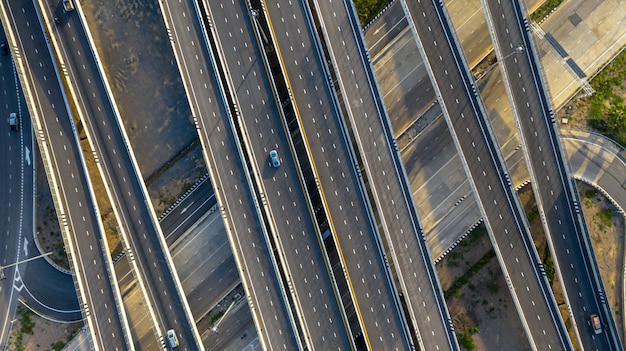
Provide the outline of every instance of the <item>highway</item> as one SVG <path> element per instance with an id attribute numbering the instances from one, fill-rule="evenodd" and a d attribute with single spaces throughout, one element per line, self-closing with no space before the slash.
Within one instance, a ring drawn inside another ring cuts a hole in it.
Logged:
<path id="1" fill-rule="evenodd" d="M 413 347 L 398 296 L 374 221 L 372 211 L 365 192 L 364 185 L 357 171 L 357 163 L 346 132 L 333 90 L 328 83 L 330 79 L 308 7 L 304 1 L 281 1 L 271 3 L 265 2 L 266 17 L 287 84 L 290 90 L 299 125 L 327 215 L 333 237 L 344 271 L 366 346 L 371 349 L 409 349 Z"/>
<path id="2" fill-rule="evenodd" d="M 485 1 L 492 37 L 503 73 L 503 78 L 517 123 L 537 203 L 556 266 L 559 279 L 564 292 L 570 315 L 574 318 L 580 345 L 584 350 L 619 350 L 623 349 L 612 317 L 584 218 L 578 193 L 564 157 L 548 95 L 543 82 L 536 52 L 521 4 L 517 1 Z M 589 320 L 592 313 L 600 314 L 605 331 L 595 336 Z M 522 55 L 506 56 L 521 45 L 525 49 Z"/>
<path id="3" fill-rule="evenodd" d="M 201 341 L 158 223 L 130 145 L 105 77 L 97 63 L 97 54 L 84 26 L 85 20 L 81 17 L 79 3 L 75 12 L 64 12 L 60 1 L 43 6 L 51 28 L 52 42 L 58 46 L 56 52 L 65 63 L 68 82 L 75 105 L 83 125 L 115 214 L 123 242 L 136 276 L 156 334 L 165 346 L 165 334 L 168 329 L 175 329 L 182 349 L 201 349 Z M 58 23 L 52 20 L 55 16 L 59 19 Z"/>
<path id="4" fill-rule="evenodd" d="M 33 149 L 34 143 L 30 118 L 25 103 L 23 93 L 16 74 L 10 53 L 6 55 L 0 51 L 0 80 L 2 89 L 0 91 L 0 173 L 0 204 L 0 220 L 3 224 L 0 233 L 0 266 L 6 266 L 28 258 L 28 248 L 23 248 L 32 236 L 34 226 L 34 156 Z M 18 273 L 17 266 L 6 267 L 2 272 L 6 279 L 0 281 L 0 349 L 4 349 L 9 342 L 9 334 L 16 311 L 25 270 L 27 265 L 22 265 Z M 20 129 L 16 131 L 11 129 L 7 120 L 9 113 L 17 112 L 20 117 Z M 0 43 L 4 43 L 6 38 L 3 28 L 0 32 Z M 32 247 L 30 253 L 36 250 Z"/>
<path id="5" fill-rule="evenodd" d="M 165 236 L 165 240 L 169 246 L 176 242 L 184 233 L 188 228 L 196 223 L 212 208 L 216 205 L 217 200 L 209 178 L 207 174 L 188 192 L 172 210 L 165 213 L 159 219 L 160 226 Z"/>
<path id="6" fill-rule="evenodd" d="M 247 159 L 250 164 L 266 210 L 281 263 L 289 284 L 306 347 L 312 349 L 329 349 L 346 350 L 354 347 L 351 342 L 350 333 L 328 260 L 325 256 L 321 233 L 313 216 L 313 209 L 304 189 L 304 181 L 297 171 L 298 166 L 288 139 L 286 123 L 277 117 L 282 114 L 277 105 L 278 97 L 273 95 L 268 75 L 255 34 L 255 28 L 244 1 L 218 4 L 204 1 L 207 16 L 214 25 L 220 56 L 238 113 L 236 119 L 246 144 Z M 268 154 L 271 149 L 277 150 L 281 163 L 277 169 L 270 164 Z M 234 33 L 238 33 L 237 40 L 232 40 Z"/>
<path id="7" fill-rule="evenodd" d="M 238 269 L 240 273 L 255 324 L 264 349 L 300 349 L 299 337 L 294 327 L 294 320 L 287 305 L 285 289 L 275 269 L 276 265 L 263 222 L 247 169 L 241 156 L 241 150 L 231 124 L 226 103 L 223 99 L 223 88 L 217 80 L 217 69 L 212 65 L 213 59 L 200 14 L 193 0 L 182 1 L 159 1 L 170 39 L 203 148 L 211 179 Z"/>
<path id="8" fill-rule="evenodd" d="M 425 0 L 402 2 L 421 50 L 430 76 L 452 134 L 480 207 L 492 242 L 522 323 L 532 348 L 540 350 L 553 349 L 573 349 L 541 265 L 524 216 L 513 189 L 494 136 L 491 131 L 483 108 L 445 11 L 441 4 Z"/>
<path id="9" fill-rule="evenodd" d="M 350 1 L 339 0 L 320 2 L 315 0 L 317 17 L 332 61 L 348 119 L 352 129 L 371 191 L 372 202 L 379 215 L 382 231 L 387 239 L 392 265 L 398 278 L 396 283 L 400 288 L 421 349 L 430 350 L 459 349 L 451 320 L 425 237 L 413 200 L 411 191 L 396 144 L 395 139 L 367 52 L 356 13 Z"/>
<path id="10" fill-rule="evenodd" d="M 104 236 L 93 194 L 86 174 L 85 165 L 73 122 L 66 106 L 66 100 L 36 10 L 32 2 L 16 2 L 2 1 L 0 5 L 2 13 L 2 23 L 8 34 L 17 68 L 18 75 L 26 97 L 28 109 L 34 121 L 34 131 L 41 150 L 68 254 L 74 271 L 75 282 L 82 310 L 90 329 L 93 348 L 105 350 L 124 350 L 132 347 L 128 335 L 128 328 L 121 302 L 107 247 L 103 244 Z"/>

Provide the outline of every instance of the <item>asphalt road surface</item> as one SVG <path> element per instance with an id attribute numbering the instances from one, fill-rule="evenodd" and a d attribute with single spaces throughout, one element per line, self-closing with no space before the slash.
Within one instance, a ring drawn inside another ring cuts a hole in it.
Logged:
<path id="1" fill-rule="evenodd" d="M 518 1 L 487 1 L 489 18 L 501 64 L 504 69 L 503 76 L 520 130 L 528 166 L 539 209 L 546 227 L 546 232 L 564 291 L 570 312 L 575 319 L 582 348 L 586 350 L 617 350 L 622 349 L 601 279 L 582 212 L 579 197 L 567 166 L 554 121 L 554 117 L 543 81 L 528 26 Z M 590 324 L 590 314 L 600 314 L 605 332 L 598 335 L 594 334 Z M 517 55 L 521 48 L 525 49 L 523 53 Z"/>
<path id="2" fill-rule="evenodd" d="M 311 349 L 351 349 L 351 344 L 347 323 L 327 260 L 324 256 L 321 234 L 315 223 L 302 181 L 299 177 L 286 132 L 283 126 L 269 80 L 255 36 L 251 18 L 248 14 L 244 1 L 219 5 L 209 3 L 208 8 L 217 33 L 239 110 L 241 126 L 248 144 L 248 159 L 255 169 L 256 181 L 264 194 L 265 206 L 268 210 L 268 220 L 272 222 L 273 233 L 283 261 L 282 266 L 293 290 L 294 302 L 298 305 L 295 309 L 302 327 L 305 343 Z M 270 150 L 277 150 L 281 163 L 277 169 L 270 164 L 268 155 Z M 231 40 L 232 33 L 238 33 L 238 40 Z"/>
<path id="3" fill-rule="evenodd" d="M 207 42 L 205 29 L 193 1 L 160 1 L 160 6 L 171 35 L 171 41 L 204 151 L 205 157 L 232 248 L 257 328 L 263 344 L 267 349 L 295 349 L 299 346 L 293 326 L 294 321 L 286 304 L 285 291 L 277 274 L 266 231 L 263 226 L 256 201 L 237 141 L 228 116 L 226 103 L 221 96 L 223 92 L 217 80 L 217 71 L 213 64 L 213 58 Z"/>
<path id="4" fill-rule="evenodd" d="M 345 270 L 346 278 L 367 347 L 375 349 L 408 349 L 412 347 L 404 314 L 399 304 L 398 294 L 391 278 L 388 264 L 382 250 L 381 239 L 373 221 L 372 210 L 367 200 L 362 180 L 357 172 L 354 154 L 345 130 L 333 91 L 329 84 L 329 73 L 324 61 L 308 7 L 303 1 L 282 1 L 265 2 L 267 17 L 284 70 L 305 142 L 330 224 L 332 234 Z"/>
<path id="5" fill-rule="evenodd" d="M 120 350 L 127 348 L 126 334 L 127 328 L 122 318 L 123 314 L 116 302 L 115 280 L 108 269 L 106 248 L 102 246 L 103 235 L 95 207 L 95 202 L 89 189 L 79 144 L 72 121 L 66 108 L 64 97 L 37 13 L 32 2 L 2 1 L 2 21 L 6 28 L 10 28 L 15 34 L 14 52 L 20 53 L 14 57 L 18 65 L 18 75 L 24 88 L 30 113 L 35 119 L 35 134 L 44 155 L 44 162 L 48 164 L 47 173 L 53 180 L 51 188 L 57 200 L 57 215 L 69 245 L 66 247 L 72 260 L 74 270 L 77 274 L 75 278 L 79 288 L 81 304 L 88 310 L 88 321 L 94 342 L 103 349 Z"/>
<path id="6" fill-rule="evenodd" d="M 0 171 L 0 204 L 0 222 L 3 223 L 0 232 L 0 266 L 7 266 L 27 258 L 26 254 L 37 251 L 32 247 L 30 252 L 22 246 L 33 236 L 34 166 L 33 141 L 30 117 L 26 108 L 22 91 L 14 69 L 11 53 L 4 56 L 4 52 L 0 52 L 0 80 L 2 89 L 0 93 Z M 18 273 L 15 266 L 9 267 L 0 272 L 6 279 L 0 281 L 0 349 L 7 345 L 10 330 L 17 306 L 18 298 L 23 287 L 24 270 L 28 264 L 21 266 Z M 20 122 L 20 130 L 11 130 L 8 121 L 9 113 L 18 113 Z M 4 33 L 0 31 L 0 43 L 4 43 L 6 39 Z M 27 162 L 26 156 L 27 152 L 29 157 Z"/>
<path id="7" fill-rule="evenodd" d="M 201 341 L 190 312 L 163 237 L 155 217 L 138 167 L 132 155 L 132 149 L 120 123 L 113 99 L 110 95 L 96 63 L 96 58 L 78 11 L 64 13 L 61 2 L 57 2 L 46 9 L 50 19 L 56 16 L 59 20 L 55 27 L 61 54 L 65 61 L 67 70 L 76 95 L 77 109 L 82 112 L 81 118 L 94 149 L 122 234 L 122 239 L 132 254 L 131 263 L 137 275 L 156 328 L 155 332 L 165 340 L 165 334 L 168 329 L 174 329 L 177 333 L 181 349 L 199 349 Z"/>
<path id="8" fill-rule="evenodd" d="M 541 266 L 522 211 L 513 191 L 495 140 L 486 120 L 485 114 L 463 58 L 442 5 L 426 1 L 402 3 L 408 9 L 409 21 L 419 41 L 433 82 L 452 132 L 453 138 L 479 201 L 491 239 L 520 316 L 531 345 L 538 349 L 573 349 Z"/>
<path id="9" fill-rule="evenodd" d="M 379 214 L 381 228 L 388 242 L 388 254 L 392 259 L 404 300 L 421 348 L 429 350 L 458 349 L 454 330 L 421 225 L 418 218 L 411 191 L 396 145 L 395 139 L 367 53 L 357 16 L 350 2 L 334 0 L 322 3 L 315 1 L 318 16 L 327 46 L 330 53 L 347 114 L 369 183 L 372 202 Z"/>

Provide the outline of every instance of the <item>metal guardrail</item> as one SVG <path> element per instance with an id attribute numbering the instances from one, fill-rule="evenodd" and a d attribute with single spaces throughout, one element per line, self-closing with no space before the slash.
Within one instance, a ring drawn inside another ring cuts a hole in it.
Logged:
<path id="1" fill-rule="evenodd" d="M 348 319 L 338 289 L 336 279 L 332 271 L 329 257 L 324 247 L 321 230 L 317 222 L 313 221 L 313 224 L 320 249 L 325 264 L 325 268 L 331 280 L 331 285 L 343 319 L 344 326 L 350 335 L 350 327 L 348 323 Z M 260 52 L 263 59 L 263 63 L 266 70 L 275 99 L 279 102 L 279 94 L 276 81 L 270 71 L 270 64 L 265 50 L 260 39 L 267 37 L 260 27 L 258 21 L 253 18 L 255 31 L 255 36 L 257 39 Z M 301 161 L 297 157 L 292 157 L 295 164 L 295 169 L 304 195 L 308 210 L 311 214 L 315 213 L 313 204 L 309 194 L 306 190 L 305 181 L 305 177 L 302 171 Z M 281 121 L 285 131 L 289 130 L 286 115 L 282 104 L 276 103 Z M 285 136 L 290 147 L 292 156 L 296 154 L 296 148 L 291 134 L 286 132 Z M 253 11 L 250 0 L 246 0 L 248 9 L 253 17 L 252 11 Z M 275 38 L 270 35 L 272 44 L 276 46 Z M 280 65 L 282 75 L 285 77 L 285 72 L 282 65 Z M 291 97 L 291 89 L 289 93 Z"/>
<path id="2" fill-rule="evenodd" d="M 76 239 L 68 224 L 68 219 L 63 205 L 66 201 L 61 190 L 61 186 L 58 180 L 58 169 L 54 160 L 50 155 L 54 154 L 47 137 L 39 105 L 34 96 L 33 88 L 35 84 L 29 69 L 27 69 L 18 46 L 13 47 L 13 56 L 17 69 L 17 74 L 22 84 L 27 106 L 32 117 L 34 133 L 40 147 L 42 160 L 50 186 L 53 202 L 57 211 L 57 215 L 63 235 L 62 235 L 68 255 L 68 260 L 71 266 L 75 267 L 75 271 L 82 273 L 86 272 L 73 257 L 77 255 L 76 248 Z M 86 301 L 85 286 L 87 279 L 82 275 L 73 275 L 74 281 L 78 288 L 76 290 L 81 309 L 90 327 L 91 337 L 90 341 L 92 348 L 100 349 L 101 345 L 94 343 L 100 338 L 95 333 L 95 322 L 90 311 L 90 302 Z M 4 1 L 0 5 L 5 30 L 12 43 L 17 43 L 16 35 L 11 24 Z M 52 60 L 57 79 L 61 82 L 61 70 L 66 73 L 62 62 L 58 64 Z M 87 186 L 87 197 L 93 199 L 95 198 L 89 177 L 85 177 Z M 73 131 L 74 145 L 80 145 L 77 135 L 77 131 L 72 119 L 70 117 L 69 122 Z M 40 12 L 38 6 L 34 3 L 34 7 L 42 27 L 46 25 L 45 19 Z M 117 281 L 106 263 L 106 269 L 109 274 L 108 280 L 114 287 Z M 81 166 L 87 175 L 85 161 L 82 152 L 78 152 Z M 124 315 L 123 309 L 116 299 L 115 304 L 119 315 Z M 96 218 L 100 218 L 95 200 L 92 205 Z M 47 49 L 50 53 L 50 57 L 54 57 L 50 41 L 47 40 Z M 122 317 L 122 330 L 127 334 L 128 326 Z M 67 105 L 67 97 L 64 90 L 60 89 L 62 95 Z M 102 223 L 98 221 L 99 232 L 104 233 Z M 100 238 L 99 243 L 106 246 L 104 241 Z M 117 290 L 119 294 L 119 289 L 113 289 L 114 295 Z"/>
<path id="3" fill-rule="evenodd" d="M 520 232 L 519 239 L 523 244 L 526 264 L 533 274 L 532 279 L 536 280 L 535 292 L 541 294 L 544 300 L 548 320 L 558 318 L 558 309 L 555 304 L 545 276 L 541 271 L 541 266 L 532 242 L 526 230 L 525 219 L 520 213 L 519 206 L 512 191 L 511 181 L 505 169 L 501 154 L 495 145 L 493 132 L 486 121 L 482 116 L 486 115 L 475 86 L 472 81 L 467 68 L 467 63 L 460 50 L 460 45 L 450 26 L 450 21 L 441 0 L 437 3 L 432 3 L 435 12 L 442 27 L 443 34 L 452 55 L 453 62 L 456 67 L 451 68 L 458 72 L 460 83 L 465 91 L 473 112 L 477 117 L 477 126 L 484 141 L 484 145 L 494 167 L 492 176 L 499 182 L 503 192 L 502 196 L 507 203 L 501 206 L 508 205 L 511 209 L 511 219 Z M 521 299 L 517 292 L 504 258 L 498 245 L 498 241 L 487 217 L 486 222 L 490 236 L 503 270 L 517 310 L 525 330 L 529 336 L 530 342 L 534 345 L 531 328 L 522 308 Z M 563 340 L 567 340 L 567 335 L 564 325 L 557 321 L 555 329 L 560 347 L 567 348 Z M 457 148 L 461 150 L 461 143 L 458 137 L 453 132 L 453 139 Z M 420 39 L 418 47 L 425 57 L 430 57 L 426 53 Z M 465 170 L 471 175 L 470 167 L 461 156 Z M 419 37 L 419 33 L 415 27 L 416 19 L 411 21 L 414 31 Z M 436 76 L 427 63 L 428 72 L 431 77 Z M 478 202 L 482 212 L 486 213 L 485 206 Z M 442 94 L 437 86 L 434 86 L 438 96 Z M 470 181 L 473 190 L 477 191 L 476 185 Z M 446 113 L 446 120 L 451 124 L 450 116 Z M 403 2 L 404 7 L 411 13 L 406 2 Z"/>
<path id="4" fill-rule="evenodd" d="M 226 229 L 238 269 L 240 273 L 254 322 L 258 330 L 265 330 L 265 323 L 256 303 L 256 295 L 250 277 L 247 273 L 248 269 L 245 260 L 242 256 L 242 251 L 238 243 L 238 237 L 232 221 L 225 209 L 227 196 L 222 192 L 223 186 L 216 186 L 215 193 L 219 203 L 221 216 L 227 224 Z M 203 145 L 203 153 L 208 165 L 208 171 L 213 182 L 221 183 L 220 177 L 215 170 L 214 157 L 208 144 L 208 139 L 203 136 L 202 129 L 198 120 L 201 117 L 194 101 L 191 97 L 194 96 L 193 90 L 185 78 L 187 75 L 178 45 L 173 36 L 170 11 L 164 0 L 158 0 L 168 33 L 169 40 L 173 50 L 192 111 L 196 127 Z M 232 135 L 237 149 L 237 155 L 241 164 L 256 214 L 258 218 L 262 218 L 260 206 L 254 193 L 251 180 L 244 159 L 242 158 L 243 152 L 236 135 Z M 210 59 L 211 68 L 218 78 L 219 69 L 215 66 L 215 62 L 209 39 L 207 37 L 207 28 L 197 4 L 194 0 L 194 12 L 201 29 L 202 38 Z M 218 88 L 223 105 L 228 116 L 227 121 L 232 131 L 234 131 L 230 111 L 225 100 L 225 90 L 220 79 L 217 79 Z M 277 264 L 273 255 L 269 255 L 278 287 L 281 296 L 284 300 L 286 296 L 285 288 L 282 284 L 279 274 L 276 270 Z M 264 227 L 260 226 L 263 232 L 262 236 L 269 251 L 270 246 Z M 261 343 L 264 348 L 268 348 L 269 343 L 266 338 L 260 337 Z M 288 320 L 293 324 L 293 317 Z"/>
<path id="5" fill-rule="evenodd" d="M 233 105 L 235 117 L 228 119 L 235 134 L 238 129 L 241 134 L 236 136 L 235 139 L 242 142 L 243 146 L 240 151 L 239 156 L 242 160 L 243 165 L 248 164 L 251 188 L 256 190 L 261 204 L 259 213 L 260 217 L 265 219 L 270 228 L 269 232 L 273 237 L 275 242 L 280 243 L 280 239 L 273 219 L 266 198 L 266 191 L 260 176 L 257 164 L 249 160 L 254 160 L 254 151 L 250 143 L 247 129 L 241 119 L 239 108 L 240 104 L 233 85 L 230 76 L 219 37 L 215 30 L 214 25 L 208 27 L 216 46 L 216 53 L 221 64 L 221 70 L 224 74 L 225 82 L 221 82 L 228 87 L 228 93 L 223 91 L 224 96 L 228 96 Z M 299 298 L 294 290 L 291 277 L 293 276 L 288 265 L 281 265 L 287 274 L 281 274 L 276 268 L 278 264 L 274 263 L 274 271 L 286 281 L 289 292 L 293 301 L 299 301 Z M 206 0 L 202 0 L 205 11 L 207 11 L 207 18 L 211 24 L 214 20 L 210 10 L 210 5 Z M 297 316 L 301 324 L 306 324 L 299 302 L 294 304 L 294 308 L 298 311 Z M 282 261 L 286 262 L 284 250 L 281 245 L 276 245 L 275 249 Z M 290 313 L 294 333 L 297 334 L 296 330 L 301 330 L 306 334 L 306 328 L 302 328 L 298 329 L 295 325 L 295 320 Z M 310 335 L 306 335 L 305 340 L 311 340 Z M 233 123 L 233 120 L 237 120 L 238 124 Z M 300 337 L 295 339 L 299 341 Z M 247 153 L 248 157 L 244 157 Z M 285 298 L 290 299 L 286 295 Z"/>
<path id="6" fill-rule="evenodd" d="M 447 345 L 452 349 L 458 348 L 454 330 L 434 267 L 428 246 L 425 240 L 425 236 L 411 196 L 411 192 L 406 181 L 407 177 L 403 167 L 398 148 L 377 83 L 371 64 L 371 60 L 365 46 L 355 10 L 350 2 L 344 1 L 343 3 L 362 67 L 366 82 L 359 82 L 367 85 L 371 94 L 375 111 L 368 111 L 369 116 L 377 117 L 380 123 L 385 144 L 384 150 L 389 156 L 393 167 L 393 171 L 397 178 L 400 192 L 409 216 L 408 223 L 412 230 L 413 235 L 409 236 L 416 240 L 419 252 L 411 253 L 420 256 L 429 280 L 427 285 L 431 287 L 447 340 Z M 379 198 L 376 193 L 376 182 L 367 156 L 368 152 L 358 136 L 359 132 L 357 116 L 353 116 L 350 104 L 351 99 L 346 96 L 344 99 L 349 120 L 355 133 L 355 137 L 374 198 L 374 202 L 378 209 L 381 217 L 385 217 L 385 202 Z M 343 70 L 339 68 L 339 63 L 333 48 L 333 38 L 327 29 L 321 14 L 322 8 L 318 1 L 312 1 L 316 6 L 321 29 L 328 44 L 328 49 L 342 94 L 349 95 L 343 83 Z M 408 290 L 404 281 L 399 277 L 399 283 L 402 289 L 409 314 L 416 330 L 418 341 L 422 349 L 427 348 L 424 344 L 424 336 L 419 334 L 419 319 L 412 301 L 413 291 Z M 395 262 L 397 276 L 402 277 L 403 268 L 399 266 L 399 261 L 393 247 L 395 233 L 391 232 L 390 227 L 383 223 L 383 229 L 390 243 L 388 247 Z M 406 254 L 405 250 L 399 250 Z M 343 45 L 338 45 L 340 49 Z"/>
<path id="7" fill-rule="evenodd" d="M 148 225 L 156 230 L 157 240 L 165 258 L 165 263 L 172 276 L 178 299 L 181 303 L 184 314 L 191 328 L 191 332 L 195 337 L 194 341 L 199 349 L 201 345 L 201 341 L 179 279 L 157 220 L 143 180 L 140 176 L 139 168 L 123 124 L 113 95 L 92 37 L 80 3 L 75 1 L 75 11 L 79 17 L 82 29 L 86 37 L 97 68 L 97 73 L 104 86 L 107 98 L 114 115 L 114 119 L 117 129 L 121 134 L 123 143 L 122 147 L 128 155 L 131 162 L 131 168 L 136 182 L 140 188 L 139 196 L 146 208 L 151 223 Z M 144 274 L 139 267 L 133 254 L 133 248 L 129 246 L 126 250 L 131 256 L 130 263 L 133 268 L 132 272 L 138 281 L 146 301 L 151 301 L 145 280 Z M 102 176 L 106 179 L 103 162 L 98 158 L 98 146 L 90 130 L 87 116 L 83 115 L 81 109 L 77 109 L 82 121 L 87 121 L 85 130 L 96 160 L 96 164 Z M 147 303 L 146 306 L 157 336 L 163 341 L 163 326 L 160 326 L 152 303 Z M 105 180 L 104 185 L 111 202 L 115 203 L 111 184 Z M 119 223 L 124 223 L 123 216 L 119 213 L 117 206 L 113 206 L 113 210 Z M 132 245 L 132 241 L 125 230 L 120 231 L 127 245 Z M 57 38 L 58 57 L 63 57 L 59 43 Z M 73 81 L 68 81 L 68 86 L 76 92 Z M 159 291 L 159 289 L 149 289 L 153 291 Z M 78 95 L 73 92 L 73 96 Z M 77 101 L 75 105 L 80 105 Z"/>

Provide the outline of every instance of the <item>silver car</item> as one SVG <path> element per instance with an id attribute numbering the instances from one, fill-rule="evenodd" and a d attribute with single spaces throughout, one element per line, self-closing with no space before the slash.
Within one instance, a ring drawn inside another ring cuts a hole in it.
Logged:
<path id="1" fill-rule="evenodd" d="M 179 346 L 179 343 L 175 332 L 173 329 L 169 329 L 167 332 L 167 337 L 171 348 L 175 348 Z"/>

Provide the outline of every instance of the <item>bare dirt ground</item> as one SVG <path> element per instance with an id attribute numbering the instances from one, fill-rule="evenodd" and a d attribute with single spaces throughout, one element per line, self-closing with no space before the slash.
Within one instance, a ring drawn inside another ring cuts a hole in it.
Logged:
<path id="1" fill-rule="evenodd" d="M 437 265 L 437 269 L 448 306 L 461 345 L 470 350 L 472 344 L 476 350 L 528 350 L 529 345 L 498 264 L 497 258 L 488 256 L 492 247 L 483 225 L 479 226 L 456 248 Z M 608 298 L 611 304 L 618 330 L 623 330 L 621 315 L 623 308 L 620 300 L 622 285 L 622 263 L 624 251 L 624 224 L 622 218 L 614 214 L 608 217 L 605 212 L 613 206 L 590 186 L 579 181 L 578 185 L 584 205 L 583 209 L 589 228 Z M 541 260 L 546 263 L 546 242 L 530 186 L 525 186 L 519 193 L 521 203 L 528 216 L 534 241 Z M 569 327 L 569 320 L 556 274 L 551 285 L 565 323 Z M 482 259 L 487 262 L 472 274 L 472 269 Z"/>
<path id="2" fill-rule="evenodd" d="M 148 191 L 157 216 L 160 216 L 168 208 L 194 184 L 195 180 L 199 178 L 207 172 L 202 153 L 202 148 L 200 144 L 196 144 L 182 158 L 178 160 L 162 174 L 148 185 Z"/>
<path id="3" fill-rule="evenodd" d="M 114 96 L 144 179 L 149 177 L 193 141 L 197 135 L 191 119 L 191 113 L 161 13 L 157 0 L 86 0 L 81 3 Z"/>
<path id="4" fill-rule="evenodd" d="M 625 230 L 623 217 L 617 214 L 614 206 L 591 186 L 581 182 L 577 182 L 583 205 L 583 210 L 591 236 L 592 245 L 597 259 L 606 293 L 613 315 L 618 330 L 624 331 L 622 314 L 624 309 L 622 298 L 623 276 L 624 235 Z M 626 338 L 622 333 L 621 338 Z"/>
<path id="5" fill-rule="evenodd" d="M 33 313 L 26 308 L 20 305 L 16 317 L 16 322 L 13 324 L 7 349 L 9 351 L 51 350 L 58 351 L 62 349 L 68 341 L 70 341 L 83 325 L 82 323 L 65 324 L 52 322 Z"/>
<path id="6" fill-rule="evenodd" d="M 157 216 L 161 214 L 200 176 L 206 172 L 201 149 L 197 144 L 198 136 L 192 123 L 190 110 L 157 0 L 115 0 L 114 5 L 108 0 L 84 0 L 81 4 L 113 92 L 137 161 Z M 115 250 L 117 231 L 112 219 L 105 218 L 109 223 L 105 222 L 110 249 Z M 99 199 L 104 193 L 96 190 L 96 195 Z M 114 217 L 103 210 L 103 216 Z"/>
<path id="7" fill-rule="evenodd" d="M 446 296 L 447 305 L 456 330 L 459 342 L 466 350 L 528 350 L 529 346 L 496 257 L 489 254 L 493 252 L 491 243 L 485 228 L 481 224 L 448 255 L 437 264 L 437 269 L 442 286 Z M 470 270 L 482 260 L 487 262 L 472 274 Z M 466 281 L 456 292 L 454 286 L 464 281 Z"/>

